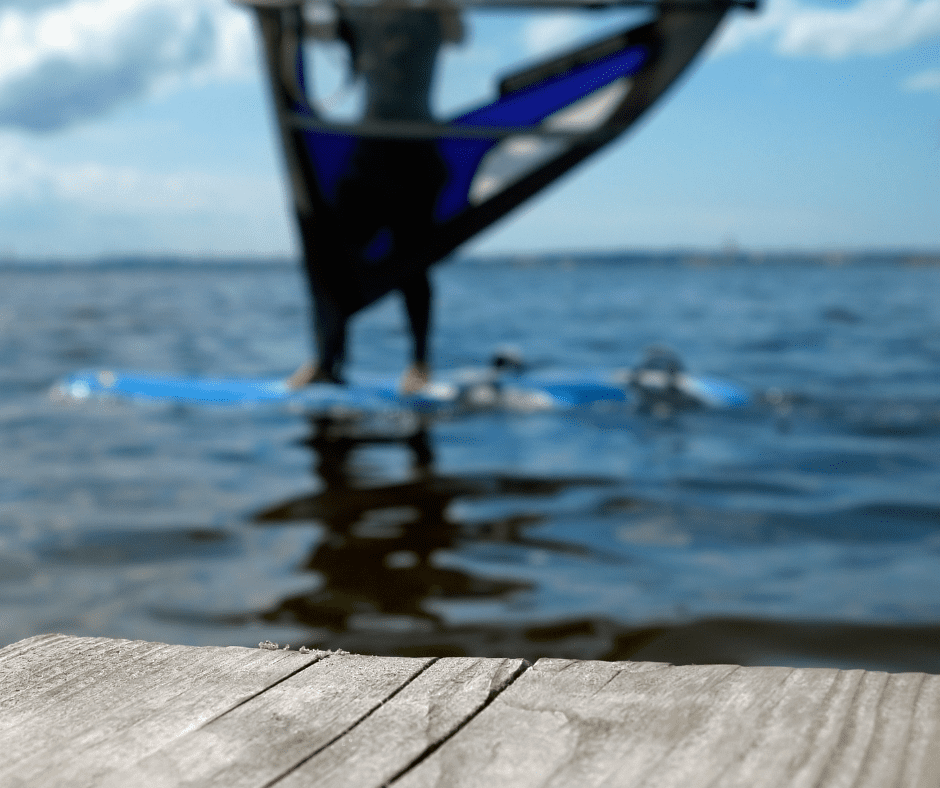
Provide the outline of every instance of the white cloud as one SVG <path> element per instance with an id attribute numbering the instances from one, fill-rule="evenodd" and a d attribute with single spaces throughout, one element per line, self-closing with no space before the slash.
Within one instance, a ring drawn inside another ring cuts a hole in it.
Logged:
<path id="1" fill-rule="evenodd" d="M 940 35 L 940 0 L 867 0 L 835 8 L 826 8 L 802 3 L 797 0 L 768 0 L 760 10 L 753 14 L 737 13 L 721 34 L 713 50 L 714 54 L 723 54 L 755 44 L 768 44 L 781 55 L 820 57 L 835 59 L 859 55 L 875 55 L 898 51 L 917 45 Z"/>
<path id="2" fill-rule="evenodd" d="M 4 250 L 28 257 L 58 256 L 81 257 L 129 251 L 180 253 L 243 254 L 291 253 L 292 233 L 283 182 L 277 173 L 243 174 L 236 172 L 215 172 L 190 168 L 174 168 L 169 171 L 94 161 L 64 163 L 52 161 L 31 147 L 34 142 L 11 131 L 0 135 L 0 214 L 18 217 L 7 225 L 3 240 Z"/>
<path id="3" fill-rule="evenodd" d="M 26 4 L 18 0 L 0 0 L 0 125 L 36 131 L 53 131 L 101 114 L 119 104 L 183 78 L 202 80 L 240 78 L 251 71 L 254 53 L 250 18 L 223 0 L 75 0 Z"/>
<path id="4" fill-rule="evenodd" d="M 54 201 L 117 214 L 181 214 L 189 212 L 202 212 L 234 215 L 255 211 L 259 202 L 280 208 L 283 202 L 282 184 L 276 173 L 266 176 L 245 176 L 184 169 L 173 172 L 150 171 L 133 166 L 104 164 L 99 162 L 54 163 L 33 152 L 10 134 L 5 134 L 0 147 L 0 202 L 13 203 Z"/>
<path id="5" fill-rule="evenodd" d="M 914 75 L 905 80 L 903 84 L 904 89 L 911 92 L 932 91 L 940 92 L 940 69 L 924 71 Z"/>
<path id="6" fill-rule="evenodd" d="M 583 16 L 570 13 L 556 13 L 537 16 L 526 23 L 522 31 L 522 41 L 527 55 L 537 55 L 552 51 L 569 42 L 584 31 L 585 27 Z"/>

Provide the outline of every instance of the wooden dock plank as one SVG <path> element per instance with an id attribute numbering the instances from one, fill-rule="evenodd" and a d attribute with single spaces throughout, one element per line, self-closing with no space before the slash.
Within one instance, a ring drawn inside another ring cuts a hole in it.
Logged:
<path id="1" fill-rule="evenodd" d="M 395 783 L 396 788 L 427 786 L 641 786 L 655 788 L 705 786 L 872 786 L 940 786 L 935 754 L 940 750 L 940 677 L 920 674 L 893 675 L 855 671 L 717 666 L 674 667 L 652 663 L 611 663 L 540 660 L 454 737 Z"/>
<path id="2" fill-rule="evenodd" d="M 73 786 L 96 785 L 103 774 L 133 762 L 239 704 L 317 660 L 322 655 L 240 648 L 200 648 L 108 639 L 60 638 L 33 638 L 25 650 L 0 650 L 0 785 L 66 785 Z"/>
<path id="3" fill-rule="evenodd" d="M 18 728 L 27 722 L 27 716 L 31 714 L 45 716 L 60 703 L 60 698 L 80 693 L 84 687 L 93 685 L 102 680 L 113 668 L 120 669 L 125 665 L 126 642 L 103 639 L 79 639 L 62 636 L 41 636 L 12 645 L 0 652 L 0 726 L 16 718 Z M 147 659 L 165 650 L 167 644 L 139 643 L 135 649 L 137 659 Z M 111 663 L 110 655 L 119 655 L 116 665 Z"/>
<path id="4" fill-rule="evenodd" d="M 413 786 L 643 786 L 647 788 L 786 787 L 801 788 L 938 788 L 940 784 L 940 676 L 827 670 L 541 660 L 528 669 L 521 660 L 385 658 L 232 648 L 199 648 L 103 639 L 42 636 L 0 650 L 0 786 L 203 786 L 296 788 L 301 785 Z"/>
<path id="5" fill-rule="evenodd" d="M 315 785 L 319 788 L 384 786 L 426 752 L 443 741 L 476 713 L 522 671 L 526 663 L 520 659 L 449 659 L 438 661 L 351 731 L 288 774 L 276 784 L 278 788 L 298 788 Z"/>
<path id="6" fill-rule="evenodd" d="M 178 738 L 130 767 L 110 774 L 97 784 L 103 787 L 124 788 L 137 785 L 155 788 L 186 786 L 215 786 L 255 788 L 269 784 L 292 770 L 345 733 L 381 705 L 435 661 L 430 658 L 384 658 L 344 655 L 323 660 L 269 689 L 249 702 Z"/>

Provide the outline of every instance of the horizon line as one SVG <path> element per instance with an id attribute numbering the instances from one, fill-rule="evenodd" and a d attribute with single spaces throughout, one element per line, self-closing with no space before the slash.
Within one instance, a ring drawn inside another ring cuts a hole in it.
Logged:
<path id="1" fill-rule="evenodd" d="M 877 258 L 903 259 L 912 262 L 940 264 L 940 247 L 901 247 L 897 246 L 841 248 L 833 247 L 716 248 L 712 247 L 677 246 L 673 247 L 601 247 L 590 249 L 529 250 L 456 254 L 444 259 L 442 263 L 479 263 L 512 261 L 525 263 L 606 259 L 612 261 L 618 258 L 660 258 L 693 263 L 697 260 L 759 263 L 763 261 L 806 260 L 814 259 L 835 265 Z M 0 256 L 0 267 L 67 266 L 85 267 L 147 265 L 197 266 L 234 265 L 259 266 L 300 264 L 300 255 L 274 253 L 265 255 L 167 252 L 129 252 L 70 257 L 53 255 L 31 257 L 16 255 Z"/>

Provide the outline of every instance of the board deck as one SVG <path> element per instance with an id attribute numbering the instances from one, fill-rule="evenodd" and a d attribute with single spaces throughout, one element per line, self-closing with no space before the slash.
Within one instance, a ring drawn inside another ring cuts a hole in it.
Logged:
<path id="1" fill-rule="evenodd" d="M 752 403 L 753 397 L 746 389 L 731 382 L 682 374 L 669 378 L 655 371 L 563 371 L 517 374 L 482 369 L 461 371 L 439 378 L 416 394 L 402 394 L 396 378 L 354 375 L 347 385 L 313 384 L 298 390 L 290 390 L 282 378 L 208 378 L 150 374 L 130 371 L 90 370 L 76 372 L 53 387 L 54 396 L 74 400 L 110 398 L 218 405 L 238 405 L 268 403 L 290 403 L 312 412 L 388 410 L 398 408 L 429 411 L 452 409 L 564 410 L 600 402 L 630 402 L 639 399 L 682 399 L 681 405 L 731 409 Z"/>

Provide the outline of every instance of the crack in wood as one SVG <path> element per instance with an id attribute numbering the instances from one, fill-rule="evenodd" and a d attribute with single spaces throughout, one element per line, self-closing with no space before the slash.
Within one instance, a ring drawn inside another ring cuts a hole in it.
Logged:
<path id="1" fill-rule="evenodd" d="M 449 740 L 455 736 L 494 701 L 503 691 L 511 685 L 527 670 L 533 666 L 528 661 L 522 660 L 520 665 L 499 685 L 491 690 L 486 699 L 463 720 L 446 735 L 430 745 L 419 755 L 383 784 L 382 788 L 388 788 L 412 769 L 429 757 Z"/>
<path id="2" fill-rule="evenodd" d="M 325 661 L 330 658 L 344 652 L 310 652 L 310 656 L 313 657 L 311 661 L 268 685 L 262 689 L 236 703 L 231 707 L 220 713 L 208 720 L 199 727 L 203 728 L 213 723 L 263 694 L 269 691 L 281 683 L 306 670 Z"/>
<path id="3" fill-rule="evenodd" d="M 263 785 L 262 788 L 269 788 L 299 769 L 306 763 L 347 735 L 400 693 L 440 659 L 433 657 L 430 661 L 382 700 L 370 709 L 354 722 L 327 742 L 322 745 L 279 775 Z"/>

